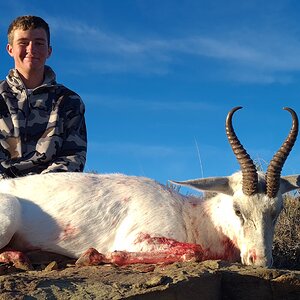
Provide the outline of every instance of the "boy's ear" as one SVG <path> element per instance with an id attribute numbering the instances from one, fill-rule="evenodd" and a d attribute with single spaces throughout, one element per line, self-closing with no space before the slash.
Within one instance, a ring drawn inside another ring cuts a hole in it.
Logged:
<path id="1" fill-rule="evenodd" d="M 48 57 L 46 58 L 49 58 L 51 56 L 52 52 L 52 48 L 50 45 L 48 48 Z"/>
<path id="2" fill-rule="evenodd" d="M 13 57 L 13 47 L 9 44 L 7 44 L 6 49 L 9 55 Z"/>

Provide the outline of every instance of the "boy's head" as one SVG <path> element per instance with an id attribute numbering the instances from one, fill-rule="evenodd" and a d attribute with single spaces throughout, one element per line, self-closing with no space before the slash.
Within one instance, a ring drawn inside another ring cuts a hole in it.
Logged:
<path id="1" fill-rule="evenodd" d="M 27 15 L 26 16 L 22 16 L 18 17 L 14 20 L 12 22 L 9 26 L 7 34 L 8 34 L 8 42 L 11 46 L 13 44 L 14 32 L 15 30 L 20 29 L 25 31 L 31 29 L 41 28 L 45 30 L 47 37 L 48 46 L 50 46 L 50 32 L 49 25 L 41 18 L 37 16 L 33 16 Z"/>

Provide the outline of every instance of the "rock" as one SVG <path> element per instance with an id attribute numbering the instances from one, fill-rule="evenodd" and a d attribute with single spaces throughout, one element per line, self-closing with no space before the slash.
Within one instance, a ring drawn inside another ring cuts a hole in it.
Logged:
<path id="1" fill-rule="evenodd" d="M 52 261 L 52 262 L 48 264 L 44 270 L 45 271 L 59 270 L 58 269 L 58 265 L 56 261 Z"/>
<path id="2" fill-rule="evenodd" d="M 112 265 L 106 265 L 83 267 L 72 266 L 58 270 L 51 268 L 51 270 L 20 272 L 16 272 L 12 274 L 4 274 L 0 276 L 0 299 L 124 299 L 174 299 L 178 300 L 183 299 L 242 299 L 300 299 L 300 271 L 294 271 L 273 269 L 257 268 L 219 261 L 207 261 L 202 263 L 190 262 L 176 263 L 168 265 L 135 265 L 124 267 L 119 267 Z"/>

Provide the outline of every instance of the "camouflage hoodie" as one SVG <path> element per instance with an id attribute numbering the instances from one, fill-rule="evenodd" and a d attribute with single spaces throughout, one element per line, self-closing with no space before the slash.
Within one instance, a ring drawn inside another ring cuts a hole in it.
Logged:
<path id="1" fill-rule="evenodd" d="M 30 174 L 67 171 L 83 171 L 86 158 L 86 149 L 87 145 L 86 128 L 84 115 L 85 109 L 84 105 L 80 97 L 75 93 L 60 84 L 56 84 L 56 78 L 55 74 L 50 67 L 45 66 L 45 78 L 43 84 L 29 92 L 25 87 L 16 69 L 12 69 L 6 79 L 0 83 L 0 174 L 4 177 L 15 177 Z"/>

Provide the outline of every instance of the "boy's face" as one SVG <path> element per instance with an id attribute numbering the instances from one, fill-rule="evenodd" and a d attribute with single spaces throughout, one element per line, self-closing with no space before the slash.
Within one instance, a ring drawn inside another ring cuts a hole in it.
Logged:
<path id="1" fill-rule="evenodd" d="M 12 44 L 7 44 L 7 50 L 10 56 L 14 58 L 15 63 L 15 67 L 22 75 L 29 74 L 34 74 L 35 72 L 44 71 L 44 67 L 46 60 L 51 54 L 52 50 L 49 46 L 47 40 L 47 36 L 45 30 L 41 28 L 34 29 L 30 29 L 25 31 L 21 29 L 16 29 L 13 34 L 13 40 Z"/>

